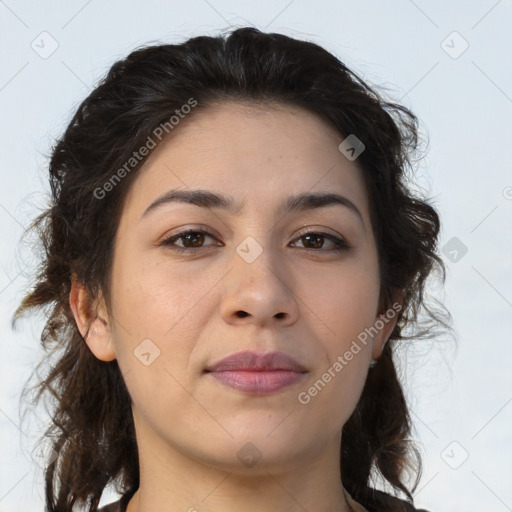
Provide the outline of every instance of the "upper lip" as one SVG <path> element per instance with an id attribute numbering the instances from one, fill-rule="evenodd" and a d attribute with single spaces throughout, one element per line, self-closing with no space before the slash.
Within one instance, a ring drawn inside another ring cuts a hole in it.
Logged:
<path id="1" fill-rule="evenodd" d="M 266 371 L 285 370 L 305 373 L 307 370 L 290 356 L 282 352 L 276 351 L 265 353 L 260 353 L 252 351 L 243 351 L 230 355 L 205 369 L 209 372 L 214 372 L 234 370 L 255 371 Z"/>

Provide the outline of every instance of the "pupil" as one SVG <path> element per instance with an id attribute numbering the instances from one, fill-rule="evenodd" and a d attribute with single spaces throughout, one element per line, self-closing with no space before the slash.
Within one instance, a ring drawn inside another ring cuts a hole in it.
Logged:
<path id="1" fill-rule="evenodd" d="M 198 238 L 201 242 L 203 235 L 202 233 L 190 233 L 185 236 L 185 240 L 192 241 L 193 244 L 196 244 L 198 240 Z M 192 237 L 193 240 L 190 240 L 189 237 Z"/>
<path id="2" fill-rule="evenodd" d="M 317 242 L 312 244 L 316 247 L 316 248 L 321 247 L 322 244 L 321 243 L 322 235 L 308 235 L 305 237 L 309 240 L 307 241 L 311 241 L 311 239 L 315 240 L 316 238 Z"/>

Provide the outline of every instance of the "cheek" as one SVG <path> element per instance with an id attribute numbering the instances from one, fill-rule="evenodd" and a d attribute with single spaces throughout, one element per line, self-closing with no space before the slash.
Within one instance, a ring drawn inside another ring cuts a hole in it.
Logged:
<path id="1" fill-rule="evenodd" d="M 321 429 L 326 435 L 338 433 L 354 411 L 362 393 L 368 370 L 368 353 L 369 347 L 362 344 L 353 345 L 350 336 L 345 339 L 339 338 L 328 347 L 328 361 L 317 368 L 307 386 L 300 389 L 297 398 L 299 411 L 304 411 L 305 422 L 312 422 L 316 425 L 321 425 Z"/>
<path id="2" fill-rule="evenodd" d="M 336 291 L 325 297 L 323 303 L 319 301 L 315 304 L 315 311 L 319 311 L 320 321 L 316 320 L 320 333 L 319 338 L 324 356 L 319 359 L 320 362 L 307 388 L 303 389 L 302 401 L 312 414 L 320 420 L 326 430 L 334 432 L 347 421 L 358 403 L 367 376 L 371 347 L 371 337 L 364 331 L 374 323 L 378 297 L 378 290 L 375 283 L 355 279 L 347 282 Z"/>
<path id="3" fill-rule="evenodd" d="M 208 291 L 212 289 L 222 276 L 222 272 L 217 273 L 201 271 L 198 265 L 194 271 L 194 264 L 171 264 L 164 261 L 138 261 L 136 257 L 118 259 L 113 273 L 112 286 L 112 294 L 115 329 L 114 341 L 119 362 L 125 374 L 133 371 L 135 378 L 144 380 L 144 385 L 152 389 L 167 389 L 171 392 L 175 383 L 170 376 L 174 376 L 180 383 L 192 385 L 193 376 L 188 370 L 195 344 L 206 324 L 213 313 Z M 144 351 L 156 354 L 156 359 L 146 368 L 141 366 L 141 361 L 136 357 Z M 179 395 L 181 391 L 178 386 L 174 391 Z"/>
<path id="4" fill-rule="evenodd" d="M 112 281 L 113 297 L 115 297 L 115 310 L 119 319 L 123 318 L 128 330 L 139 337 L 166 338 L 175 327 L 200 300 L 206 290 L 213 286 L 205 272 L 199 273 L 194 272 L 189 265 L 171 265 L 161 260 L 152 260 L 134 257 L 117 259 Z M 130 253 L 125 249 L 125 255 Z"/>
<path id="5" fill-rule="evenodd" d="M 119 259 L 112 276 L 114 327 L 113 338 L 116 348 L 117 358 L 129 392 L 141 415 L 148 418 L 152 415 L 166 419 L 171 409 L 186 411 L 193 403 L 185 389 L 192 390 L 194 376 L 189 373 L 190 356 L 194 348 L 194 340 L 198 335 L 200 323 L 198 319 L 200 300 L 207 285 L 206 278 L 188 277 L 189 273 L 177 268 L 171 269 L 158 262 L 139 262 L 135 259 Z M 160 395 L 161 390 L 165 390 L 165 396 Z"/>
<path id="6" fill-rule="evenodd" d="M 310 311 L 316 315 L 323 325 L 322 330 L 326 333 L 331 349 L 341 349 L 362 331 L 374 322 L 378 306 L 379 284 L 378 272 L 373 265 L 363 265 L 361 261 L 354 264 L 347 265 L 328 273 L 318 274 L 311 276 L 311 271 L 303 281 L 301 296 Z M 315 287 L 311 287 L 311 282 L 315 283 Z"/>

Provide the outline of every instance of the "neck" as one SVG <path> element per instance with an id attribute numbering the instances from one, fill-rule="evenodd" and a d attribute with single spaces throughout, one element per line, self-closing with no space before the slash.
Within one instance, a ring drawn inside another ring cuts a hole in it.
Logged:
<path id="1" fill-rule="evenodd" d="M 162 452 L 157 456 L 146 453 L 147 460 L 142 455 L 140 467 L 140 486 L 129 502 L 126 512 L 153 512 L 157 510 L 165 510 L 169 512 L 217 512 L 221 510 L 225 512 L 268 512 L 268 510 L 278 510 L 282 512 L 304 512 L 311 509 L 317 512 L 351 512 L 352 510 L 345 495 L 341 481 L 339 458 L 329 456 L 330 451 L 322 455 L 315 460 L 309 460 L 290 468 L 259 464 L 243 474 L 228 468 L 224 470 L 192 460 L 176 451 L 163 457 Z"/>

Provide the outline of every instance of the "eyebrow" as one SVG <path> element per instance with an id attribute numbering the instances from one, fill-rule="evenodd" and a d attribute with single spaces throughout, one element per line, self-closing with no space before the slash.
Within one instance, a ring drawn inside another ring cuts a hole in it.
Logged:
<path id="1" fill-rule="evenodd" d="M 219 194 L 206 190 L 198 189 L 189 191 L 183 190 L 171 190 L 165 193 L 153 201 L 146 209 L 142 215 L 141 220 L 151 212 L 166 204 L 177 202 L 189 204 L 208 209 L 217 208 L 236 214 L 244 207 L 245 202 L 236 202 L 232 197 Z M 353 202 L 346 197 L 336 193 L 313 193 L 307 192 L 286 198 L 278 210 L 277 215 L 283 215 L 294 212 L 316 209 L 333 205 L 340 205 L 347 208 L 357 215 L 364 225 L 363 217 L 360 211 Z"/>

